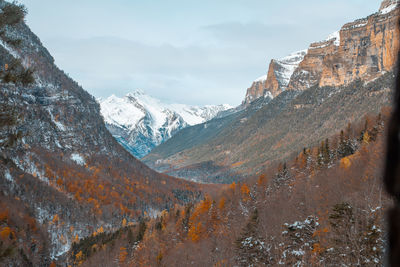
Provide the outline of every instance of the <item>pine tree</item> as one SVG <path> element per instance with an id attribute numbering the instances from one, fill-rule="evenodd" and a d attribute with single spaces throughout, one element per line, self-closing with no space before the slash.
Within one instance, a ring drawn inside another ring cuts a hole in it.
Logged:
<path id="1" fill-rule="evenodd" d="M 18 141 L 22 136 L 22 132 L 19 128 L 23 118 L 22 115 L 17 113 L 16 108 L 12 106 L 7 103 L 2 103 L 2 107 L 0 109 L 0 136 L 2 141 L 0 143 L 0 151 L 7 148 L 14 147 Z"/>
<path id="2" fill-rule="evenodd" d="M 324 147 L 324 143 L 322 140 L 320 147 L 318 147 L 317 158 L 317 164 L 318 166 L 322 166 L 324 161 L 323 156 Z"/>
<path id="3" fill-rule="evenodd" d="M 139 227 L 137 236 L 136 240 L 140 242 L 141 241 L 142 241 L 147 228 L 147 226 L 144 220 L 141 220 L 139 224 Z"/>
<path id="4" fill-rule="evenodd" d="M 240 238 L 236 240 L 235 245 L 236 243 L 237 256 L 236 260 L 239 266 L 266 266 L 271 264 L 272 260 L 269 249 L 266 244 L 265 240 L 259 236 L 258 226 L 259 222 L 258 211 L 259 210 L 255 209 L 249 220 L 249 221 L 243 230 Z"/>
<path id="5" fill-rule="evenodd" d="M 329 145 L 329 139 L 327 138 L 325 142 L 325 145 L 323 153 L 324 164 L 328 165 L 331 161 L 331 153 Z"/>
<path id="6" fill-rule="evenodd" d="M 350 155 L 354 154 L 354 149 L 351 144 L 350 140 L 346 137 L 344 135 L 343 129 L 340 134 L 340 136 L 339 145 L 337 150 L 337 154 L 339 158 L 340 159 Z"/>

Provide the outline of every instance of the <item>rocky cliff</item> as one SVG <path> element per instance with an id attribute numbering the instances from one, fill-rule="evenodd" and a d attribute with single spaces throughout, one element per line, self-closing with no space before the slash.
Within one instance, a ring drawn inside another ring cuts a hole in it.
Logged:
<path id="1" fill-rule="evenodd" d="M 276 60 L 274 59 L 270 62 L 267 75 L 265 75 L 255 80 L 252 85 L 247 91 L 245 99 L 242 103 L 246 106 L 252 102 L 256 99 L 262 97 L 267 97 L 274 98 L 287 88 L 291 77 L 293 73 L 303 59 L 306 54 L 306 50 L 293 53 L 288 56 L 281 59 Z"/>
<path id="2" fill-rule="evenodd" d="M 367 17 L 344 25 L 340 30 L 332 34 L 325 40 L 311 44 L 306 52 L 302 52 L 290 60 L 290 56 L 282 60 L 272 60 L 269 66 L 268 74 L 253 82 L 252 86 L 248 89 L 243 104 L 247 105 L 259 97 L 271 96 L 275 97 L 284 90 L 304 90 L 314 86 L 337 86 L 348 85 L 357 79 L 361 79 L 367 82 L 372 80 L 393 69 L 396 61 L 397 51 L 399 47 L 399 30 L 397 26 L 399 18 L 399 0 L 384 0 L 378 12 Z"/>
<path id="3" fill-rule="evenodd" d="M 338 33 L 338 41 L 328 40 L 311 44 L 305 57 L 293 74 L 289 84 L 288 89 L 293 90 L 303 90 L 315 85 L 322 86 L 340 86 L 349 84 L 357 79 L 361 79 L 366 82 L 370 81 L 393 69 L 395 65 L 397 52 L 399 45 L 399 33 L 398 26 L 399 14 L 398 1 L 384 1 L 381 6 L 380 11 L 367 17 L 344 25 Z"/>

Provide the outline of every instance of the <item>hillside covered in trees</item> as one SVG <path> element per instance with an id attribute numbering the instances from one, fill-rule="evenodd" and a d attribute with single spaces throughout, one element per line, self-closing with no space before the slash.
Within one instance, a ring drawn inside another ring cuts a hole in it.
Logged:
<path id="1" fill-rule="evenodd" d="M 156 218 L 144 220 L 138 225 L 124 227 L 113 233 L 98 235 L 82 240 L 74 245 L 69 255 L 69 263 L 84 266 L 97 266 L 101 264 L 114 262 L 120 266 L 300 266 L 337 266 L 338 262 L 343 266 L 383 266 L 386 243 L 385 230 L 385 212 L 392 202 L 382 187 L 383 162 L 385 146 L 385 128 L 390 112 L 390 108 L 384 108 L 378 115 L 366 117 L 363 123 L 348 126 L 340 132 L 321 142 L 318 146 L 304 148 L 299 154 L 290 160 L 272 168 L 254 179 L 228 185 L 216 196 L 206 195 L 202 201 L 182 206 L 178 206 L 169 211 L 165 211 Z"/>
<path id="2" fill-rule="evenodd" d="M 0 0 L 0 104 L 0 237 L 0 266 L 46 266 L 69 250 L 75 241 L 97 232 L 113 231 L 121 226 L 122 222 L 133 223 L 146 216 L 153 217 L 164 209 L 171 209 L 177 204 L 184 204 L 202 198 L 204 187 L 165 175 L 157 173 L 140 162 L 123 149 L 107 130 L 100 112 L 100 107 L 94 98 L 85 91 L 54 64 L 54 59 L 24 22 L 26 9 L 21 5 Z"/>

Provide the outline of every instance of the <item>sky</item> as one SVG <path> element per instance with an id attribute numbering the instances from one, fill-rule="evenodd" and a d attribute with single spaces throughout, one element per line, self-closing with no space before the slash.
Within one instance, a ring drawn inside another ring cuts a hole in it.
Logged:
<path id="1" fill-rule="evenodd" d="M 344 24 L 371 14 L 379 9 L 381 0 L 204 0 L 200 1 L 186 0 L 19 0 L 28 8 L 27 23 L 53 56 L 58 67 L 62 69 L 94 96 L 103 98 L 113 95 L 122 96 L 137 89 L 141 90 L 166 102 L 198 105 L 227 103 L 233 105 L 240 104 L 253 80 L 267 73 L 270 60 L 283 57 L 293 52 L 305 49 L 313 42 L 323 40 L 331 33 L 339 29 Z"/>

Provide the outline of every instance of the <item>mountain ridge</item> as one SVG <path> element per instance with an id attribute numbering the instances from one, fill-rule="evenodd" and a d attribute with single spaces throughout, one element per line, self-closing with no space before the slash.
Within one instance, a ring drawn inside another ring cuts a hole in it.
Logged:
<path id="1" fill-rule="evenodd" d="M 276 69 L 275 62 L 279 62 L 279 60 L 271 60 L 265 80 L 256 80 L 253 84 L 247 91 L 243 105 L 247 105 L 252 101 L 258 98 L 271 94 L 275 96 L 285 90 L 305 90 L 315 85 L 321 86 L 336 86 L 347 85 L 359 78 L 369 81 L 374 79 L 393 68 L 396 62 L 397 54 L 393 51 L 397 51 L 398 47 L 399 32 L 397 28 L 397 20 L 399 11 L 398 7 L 400 2 L 397 0 L 386 0 L 381 3 L 379 11 L 365 18 L 359 19 L 342 26 L 340 30 L 329 35 L 327 39 L 310 44 L 305 55 L 297 65 L 296 69 L 290 74 L 289 83 L 285 86 L 279 86 L 280 79 L 275 76 Z M 368 69 L 364 68 L 368 65 Z"/>
<path id="2" fill-rule="evenodd" d="M 211 119 L 218 115 L 220 112 L 232 109 L 230 105 L 225 104 L 217 105 L 207 105 L 202 107 L 179 104 L 167 104 L 138 90 L 128 94 L 121 98 L 117 97 L 113 95 L 105 99 L 97 100 L 100 104 L 102 114 L 105 120 L 107 128 L 112 134 L 130 153 L 139 158 L 141 158 L 149 153 L 153 148 L 169 139 L 180 130 L 186 127 L 202 123 Z"/>

